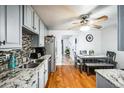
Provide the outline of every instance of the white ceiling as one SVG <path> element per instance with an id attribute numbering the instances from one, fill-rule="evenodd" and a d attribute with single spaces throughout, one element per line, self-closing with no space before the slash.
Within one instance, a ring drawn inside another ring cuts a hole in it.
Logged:
<path id="1" fill-rule="evenodd" d="M 90 12 L 92 12 L 91 16 L 89 17 L 94 18 L 95 18 L 105 15 L 107 15 L 109 18 L 110 19 L 103 24 L 104 27 L 113 23 L 113 20 L 115 20 L 115 16 L 112 16 L 116 14 L 116 6 L 98 5 L 100 6 L 96 5 L 90 5 L 92 6 L 86 5 L 34 5 L 33 7 L 37 12 L 39 16 L 40 16 L 42 20 L 48 28 L 48 29 L 53 30 L 65 30 L 73 26 L 72 22 L 67 22 L 72 18 L 80 16 L 82 14 L 86 14 Z"/>

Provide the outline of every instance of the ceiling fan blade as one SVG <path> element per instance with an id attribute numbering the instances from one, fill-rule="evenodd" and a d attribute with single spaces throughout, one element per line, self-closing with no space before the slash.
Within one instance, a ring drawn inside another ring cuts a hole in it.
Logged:
<path id="1" fill-rule="evenodd" d="M 107 20 L 108 20 L 108 16 L 104 15 L 105 16 L 102 16 L 92 21 L 94 22 L 91 23 L 98 25 L 103 22 Z"/>
<path id="2" fill-rule="evenodd" d="M 109 17 L 105 15 L 103 16 L 102 16 L 96 19 L 99 20 L 107 20 L 108 18 Z"/>

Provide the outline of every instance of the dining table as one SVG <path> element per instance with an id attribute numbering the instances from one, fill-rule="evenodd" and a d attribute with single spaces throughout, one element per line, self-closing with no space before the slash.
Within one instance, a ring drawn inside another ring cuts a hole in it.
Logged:
<path id="1" fill-rule="evenodd" d="M 102 54 L 98 55 L 85 55 L 77 54 L 78 59 L 79 57 L 81 68 L 81 72 L 83 72 L 83 70 L 87 70 L 86 69 L 84 65 L 87 63 L 98 63 L 98 61 L 96 60 L 101 59 L 107 59 L 108 61 L 108 57 L 107 56 Z M 84 66 L 84 67 L 83 68 L 83 66 Z"/>

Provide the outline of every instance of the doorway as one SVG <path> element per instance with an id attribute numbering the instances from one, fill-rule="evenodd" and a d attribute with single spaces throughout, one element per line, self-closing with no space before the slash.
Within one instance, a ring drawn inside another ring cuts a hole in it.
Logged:
<path id="1" fill-rule="evenodd" d="M 61 43 L 61 47 L 62 53 L 61 51 L 62 55 L 62 65 L 73 65 L 73 61 L 71 57 L 72 47 L 74 45 L 70 44 L 72 43 L 71 38 L 73 36 L 69 35 L 66 35 L 62 37 Z M 67 49 L 69 52 L 67 56 Z"/>

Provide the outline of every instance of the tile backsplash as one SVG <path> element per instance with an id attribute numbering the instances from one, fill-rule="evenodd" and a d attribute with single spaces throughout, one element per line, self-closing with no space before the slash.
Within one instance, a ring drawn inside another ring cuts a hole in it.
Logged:
<path id="1" fill-rule="evenodd" d="M 0 51 L 0 57 L 2 55 L 6 55 L 12 53 L 10 52 L 15 52 L 16 54 L 17 60 L 19 63 L 17 64 L 21 64 L 23 61 L 24 63 L 23 58 L 25 58 L 30 55 L 28 54 L 32 52 L 32 35 L 25 33 L 23 33 L 22 36 L 22 49 L 17 49 L 13 50 L 15 49 L 8 51 Z"/>

